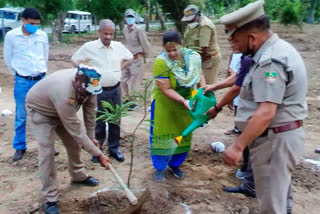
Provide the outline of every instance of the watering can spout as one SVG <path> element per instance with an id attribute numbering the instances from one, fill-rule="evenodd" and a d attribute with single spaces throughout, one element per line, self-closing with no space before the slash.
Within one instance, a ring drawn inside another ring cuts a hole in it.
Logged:
<path id="1" fill-rule="evenodd" d="M 182 135 L 174 138 L 177 144 L 180 144 L 183 138 L 184 137 L 186 136 L 202 125 L 203 123 L 199 121 L 194 121 L 182 132 L 184 133 L 180 134 Z"/>

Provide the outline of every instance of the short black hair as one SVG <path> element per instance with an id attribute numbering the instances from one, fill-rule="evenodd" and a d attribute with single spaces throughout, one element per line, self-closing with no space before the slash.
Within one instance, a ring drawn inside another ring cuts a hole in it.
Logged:
<path id="1" fill-rule="evenodd" d="M 170 42 L 172 42 L 182 45 L 182 38 L 179 32 L 172 30 L 171 30 L 164 33 L 163 38 L 163 46 Z"/>
<path id="2" fill-rule="evenodd" d="M 240 27 L 238 30 L 245 31 L 250 30 L 254 28 L 260 31 L 266 31 L 270 30 L 270 21 L 268 16 L 266 15 L 262 15 L 256 19 Z"/>
<path id="3" fill-rule="evenodd" d="M 41 15 L 39 11 L 35 8 L 31 7 L 27 8 L 26 7 L 22 13 L 22 18 L 27 19 L 34 19 L 39 20 L 41 19 Z"/>

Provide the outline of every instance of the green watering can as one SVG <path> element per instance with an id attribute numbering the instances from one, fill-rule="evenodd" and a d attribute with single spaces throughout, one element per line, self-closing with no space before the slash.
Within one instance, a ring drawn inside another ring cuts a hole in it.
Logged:
<path id="1" fill-rule="evenodd" d="M 192 122 L 183 132 L 180 136 L 174 138 L 177 144 L 180 144 L 183 138 L 208 121 L 208 120 L 210 116 L 209 114 L 205 115 L 204 114 L 212 107 L 216 105 L 216 100 L 215 96 L 213 92 L 205 92 L 207 93 L 203 95 L 204 89 L 200 88 L 200 89 L 192 91 L 192 94 L 189 105 L 192 110 L 188 110 L 188 112 L 192 118 Z M 194 105 L 194 101 L 195 103 L 196 101 L 195 106 Z"/>

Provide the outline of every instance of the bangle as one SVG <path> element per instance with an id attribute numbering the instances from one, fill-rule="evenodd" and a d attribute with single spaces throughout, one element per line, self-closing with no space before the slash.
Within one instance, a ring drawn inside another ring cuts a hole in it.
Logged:
<path id="1" fill-rule="evenodd" d="M 214 107 L 217 113 L 221 112 L 222 110 L 222 108 L 219 108 L 215 105 Z"/>

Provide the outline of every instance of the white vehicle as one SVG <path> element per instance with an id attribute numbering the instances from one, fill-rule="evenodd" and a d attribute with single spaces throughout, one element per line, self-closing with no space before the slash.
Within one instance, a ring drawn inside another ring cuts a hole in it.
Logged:
<path id="1" fill-rule="evenodd" d="M 0 8 L 0 37 L 2 37 L 2 30 L 4 27 L 5 33 L 9 31 L 22 25 L 21 19 L 21 15 L 23 10 L 23 8 Z"/>
<path id="2" fill-rule="evenodd" d="M 64 23 L 64 27 L 63 32 L 75 33 L 78 32 L 89 32 L 92 27 L 92 16 L 90 12 L 78 11 L 74 10 L 72 11 L 68 11 L 68 13 Z"/>

